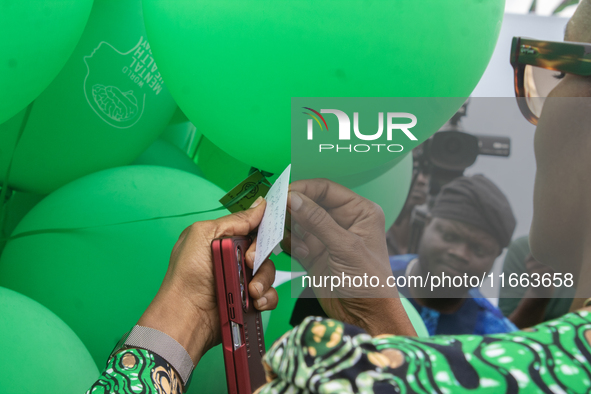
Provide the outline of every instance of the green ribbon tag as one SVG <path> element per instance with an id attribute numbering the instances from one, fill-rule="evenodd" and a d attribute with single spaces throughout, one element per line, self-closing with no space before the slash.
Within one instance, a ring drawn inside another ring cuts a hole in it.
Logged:
<path id="1" fill-rule="evenodd" d="M 265 197 L 271 186 L 269 182 L 258 169 L 257 171 L 250 175 L 219 200 L 221 204 L 225 207 L 232 213 L 238 212 L 248 209 L 259 196 Z"/>

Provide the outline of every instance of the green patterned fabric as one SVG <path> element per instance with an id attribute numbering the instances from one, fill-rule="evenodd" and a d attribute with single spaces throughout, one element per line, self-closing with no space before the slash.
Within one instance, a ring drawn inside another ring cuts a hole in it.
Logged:
<path id="1" fill-rule="evenodd" d="M 274 343 L 263 359 L 268 383 L 257 390 L 257 394 L 348 393 L 400 393 L 483 394 L 514 393 L 588 393 L 591 388 L 591 312 L 580 311 L 537 326 L 530 330 L 484 336 L 466 335 L 415 338 L 387 335 L 372 337 L 359 328 L 335 320 L 316 317 L 309 317 Z M 157 355 L 141 349 L 127 349 L 113 357 L 100 377 L 86 393 L 91 394 L 119 393 L 176 394 L 182 391 L 181 383 L 168 363 Z"/>
<path id="2" fill-rule="evenodd" d="M 128 349 L 117 354 L 109 361 L 105 369 L 99 378 L 85 394 L 133 394 L 137 393 L 148 394 L 172 394 L 181 393 L 182 386 L 174 371 L 166 361 L 157 355 L 146 350 L 140 349 Z"/>
<path id="3" fill-rule="evenodd" d="M 569 314 L 559 319 L 539 325 L 530 331 L 482 336 L 469 335 L 416 338 L 393 336 L 372 337 L 360 329 L 334 320 L 308 316 L 300 326 L 287 333 L 271 347 L 264 359 L 269 383 L 258 390 L 256 394 L 285 393 L 458 393 L 587 393 L 591 388 L 591 313 L 583 311 Z"/>

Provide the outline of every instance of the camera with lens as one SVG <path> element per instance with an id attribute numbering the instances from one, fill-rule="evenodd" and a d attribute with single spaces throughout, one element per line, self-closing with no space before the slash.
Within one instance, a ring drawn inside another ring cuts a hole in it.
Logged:
<path id="1" fill-rule="evenodd" d="M 509 137 L 505 137 L 475 134 L 464 131 L 461 125 L 461 118 L 467 115 L 467 108 L 469 101 L 466 101 L 456 113 L 440 130 L 418 147 L 414 153 L 414 169 L 412 185 L 420 172 L 430 176 L 429 183 L 429 195 L 427 204 L 414 207 L 411 216 L 411 230 L 409 246 L 409 253 L 416 253 L 423 230 L 426 225 L 430 206 L 444 185 L 456 178 L 463 176 L 465 169 L 473 165 L 479 155 L 509 157 L 511 146 Z"/>

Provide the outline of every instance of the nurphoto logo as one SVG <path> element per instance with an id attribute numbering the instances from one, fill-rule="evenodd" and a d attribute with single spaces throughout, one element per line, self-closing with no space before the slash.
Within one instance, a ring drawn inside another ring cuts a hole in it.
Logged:
<path id="1" fill-rule="evenodd" d="M 307 119 L 307 140 L 314 140 L 314 125 L 317 124 L 321 132 L 325 129 L 329 131 L 328 125 L 323 114 L 331 114 L 335 115 L 338 121 L 338 141 L 349 141 L 352 139 L 351 132 L 351 124 L 350 117 L 343 111 L 335 109 L 321 109 L 319 112 L 309 107 L 302 107 L 310 112 L 302 112 L 312 118 Z M 410 113 L 400 112 L 386 112 L 386 137 L 385 141 L 392 141 L 394 132 L 400 131 L 413 142 L 417 140 L 410 130 L 417 124 L 417 120 L 416 116 Z M 337 145 L 324 143 L 319 145 L 319 152 L 327 151 L 344 152 L 354 152 L 363 153 L 371 151 L 397 153 L 403 151 L 403 146 L 399 144 L 388 144 L 384 143 Z M 384 133 L 384 112 L 378 112 L 378 128 L 376 132 L 372 134 L 365 134 L 360 131 L 359 126 L 359 112 L 353 112 L 353 128 L 354 138 L 364 141 L 375 141 L 381 139 Z M 403 119 L 411 121 L 408 123 L 399 123 Z"/>

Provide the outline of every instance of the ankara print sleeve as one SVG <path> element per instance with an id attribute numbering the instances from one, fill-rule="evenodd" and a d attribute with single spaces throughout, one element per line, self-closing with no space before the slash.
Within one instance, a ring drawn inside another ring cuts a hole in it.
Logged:
<path id="1" fill-rule="evenodd" d="M 484 336 L 471 335 L 439 336 L 428 338 L 416 338 L 387 335 L 372 337 L 360 329 L 335 320 L 312 317 L 306 318 L 301 325 L 288 332 L 274 344 L 264 358 L 268 382 L 256 394 L 280 393 L 459 393 L 495 394 L 502 393 L 572 393 L 587 392 L 591 386 L 591 313 L 583 311 L 569 314 L 563 317 L 537 326 L 530 330 Z"/>
<path id="2" fill-rule="evenodd" d="M 93 384 L 86 394 L 164 394 L 182 394 L 182 383 L 170 365 L 161 357 L 149 351 L 142 349 L 127 349 L 116 354 L 109 362 L 97 381 Z"/>

